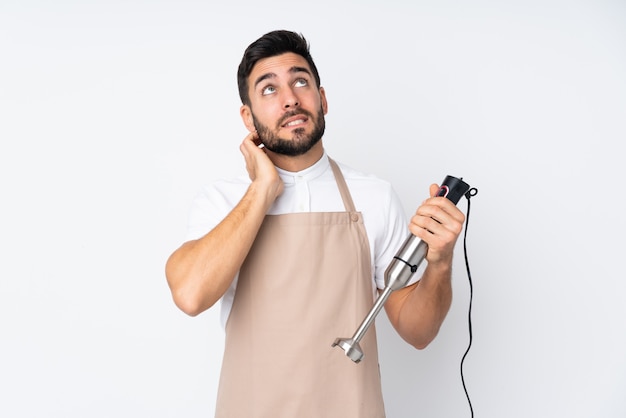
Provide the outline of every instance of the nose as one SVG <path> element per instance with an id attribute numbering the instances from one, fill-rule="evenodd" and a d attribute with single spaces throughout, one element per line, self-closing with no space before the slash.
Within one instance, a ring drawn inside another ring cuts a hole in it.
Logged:
<path id="1" fill-rule="evenodd" d="M 287 89 L 284 91 L 283 104 L 284 109 L 288 109 L 295 108 L 299 106 L 299 100 L 297 96 L 293 90 L 291 89 Z"/>

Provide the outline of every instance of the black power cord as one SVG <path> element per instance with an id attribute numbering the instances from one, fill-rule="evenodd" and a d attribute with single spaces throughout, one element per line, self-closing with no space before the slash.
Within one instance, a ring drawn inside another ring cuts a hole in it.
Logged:
<path id="1" fill-rule="evenodd" d="M 472 188 L 464 195 L 467 199 L 467 211 L 464 236 L 463 241 L 464 255 L 469 284 L 470 292 L 468 314 L 468 319 L 469 341 L 468 346 L 461 360 L 460 368 L 461 378 L 464 390 L 469 406 L 472 418 L 474 417 L 474 412 L 468 391 L 466 386 L 463 368 L 466 357 L 472 345 L 473 337 L 471 313 L 472 313 L 473 285 L 469 264 L 467 250 L 467 234 L 469 222 L 470 210 L 470 198 L 476 195 L 478 191 L 476 188 Z"/>

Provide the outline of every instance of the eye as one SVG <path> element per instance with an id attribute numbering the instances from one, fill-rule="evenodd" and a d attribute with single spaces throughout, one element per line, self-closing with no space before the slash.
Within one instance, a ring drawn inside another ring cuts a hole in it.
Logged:
<path id="1" fill-rule="evenodd" d="M 261 90 L 261 94 L 265 96 L 266 95 L 273 94 L 276 90 L 274 86 L 268 85 Z"/>
<path id="2" fill-rule="evenodd" d="M 294 87 L 304 87 L 308 85 L 308 80 L 303 78 L 298 78 L 300 79 L 297 79 L 294 85 L 296 86 Z"/>

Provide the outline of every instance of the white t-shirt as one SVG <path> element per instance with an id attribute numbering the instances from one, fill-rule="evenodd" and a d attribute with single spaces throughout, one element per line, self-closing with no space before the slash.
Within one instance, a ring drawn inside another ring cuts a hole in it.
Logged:
<path id="1" fill-rule="evenodd" d="M 408 222 L 400 201 L 390 183 L 374 176 L 362 173 L 337 162 L 346 181 L 357 211 L 362 213 L 371 252 L 370 256 L 373 285 L 380 289 L 384 289 L 384 272 L 409 234 Z M 284 183 L 284 190 L 267 213 L 273 215 L 300 212 L 336 212 L 345 210 L 327 155 L 325 154 L 316 164 L 300 172 L 288 172 L 281 169 L 276 169 Z M 252 181 L 246 176 L 230 180 L 219 180 L 204 188 L 195 199 L 190 212 L 187 240 L 197 239 L 203 236 L 216 226 L 240 201 Z M 231 309 L 237 282 L 237 276 L 221 300 L 221 323 L 225 324 Z M 422 268 L 412 277 L 411 283 L 415 282 L 421 275 Z"/>

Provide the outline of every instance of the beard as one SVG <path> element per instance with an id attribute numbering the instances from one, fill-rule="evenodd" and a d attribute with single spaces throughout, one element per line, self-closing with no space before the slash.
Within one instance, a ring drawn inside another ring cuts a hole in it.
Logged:
<path id="1" fill-rule="evenodd" d="M 309 151 L 315 144 L 319 142 L 323 135 L 325 130 L 325 120 L 322 108 L 320 108 L 315 119 L 310 112 L 304 110 L 296 111 L 285 114 L 277 125 L 280 126 L 283 120 L 299 114 L 303 114 L 309 118 L 315 120 L 314 129 L 310 134 L 306 134 L 304 128 L 297 128 L 292 131 L 292 139 L 281 138 L 267 126 L 257 121 L 257 119 L 252 113 L 254 125 L 261 140 L 266 148 L 270 151 L 279 154 L 289 156 L 297 156 L 302 155 Z"/>

